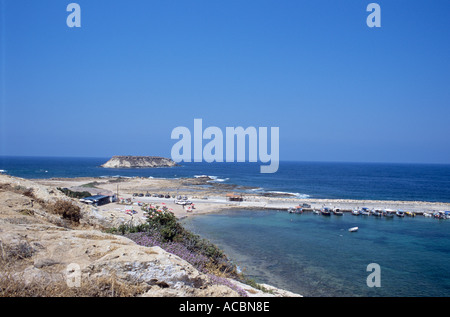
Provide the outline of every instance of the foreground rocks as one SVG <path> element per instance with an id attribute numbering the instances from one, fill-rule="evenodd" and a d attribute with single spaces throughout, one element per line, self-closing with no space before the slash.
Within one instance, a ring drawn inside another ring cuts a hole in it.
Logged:
<path id="1" fill-rule="evenodd" d="M 2 267 L 0 271 L 0 296 L 28 296 L 31 289 L 34 296 L 63 296 L 73 279 L 79 278 L 80 285 L 75 286 L 76 295 L 83 296 L 147 296 L 242 296 L 295 296 L 295 294 L 273 288 L 269 294 L 235 281 L 228 281 L 227 285 L 219 284 L 210 276 L 200 272 L 184 260 L 157 247 L 141 247 L 125 237 L 105 233 L 100 230 L 108 226 L 108 219 L 93 216 L 91 207 L 81 205 L 76 201 L 71 201 L 80 207 L 82 218 L 78 225 L 48 212 L 46 205 L 60 199 L 70 200 L 55 188 L 39 185 L 31 181 L 0 175 L 0 263 Z M 83 294 L 83 289 L 90 290 Z M 13 288 L 14 292 L 6 293 Z"/>

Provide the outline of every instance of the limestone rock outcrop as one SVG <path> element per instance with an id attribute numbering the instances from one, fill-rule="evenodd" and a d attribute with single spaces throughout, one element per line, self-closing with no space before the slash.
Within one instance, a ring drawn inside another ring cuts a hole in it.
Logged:
<path id="1" fill-rule="evenodd" d="M 178 165 L 174 161 L 168 158 L 153 156 L 114 156 L 100 167 L 107 168 L 145 168 L 168 167 L 172 167 Z"/>

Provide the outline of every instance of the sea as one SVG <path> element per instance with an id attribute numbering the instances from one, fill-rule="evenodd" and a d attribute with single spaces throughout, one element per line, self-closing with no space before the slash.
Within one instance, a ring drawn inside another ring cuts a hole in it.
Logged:
<path id="1" fill-rule="evenodd" d="M 249 277 L 259 283 L 265 283 L 310 297 L 450 297 L 450 220 L 429 218 L 421 216 L 388 218 L 382 217 L 345 215 L 328 217 L 311 213 L 295 214 L 274 210 L 244 210 L 237 209 L 185 218 L 182 222 L 184 226 L 221 247 L 232 261 Z M 358 163 L 328 162 L 280 162 L 279 172 L 272 174 L 260 174 L 258 163 L 183 163 L 179 166 L 169 168 L 129 169 L 106 169 L 99 167 L 110 158 L 12 157 L 0 157 L 0 170 L 9 175 L 32 179 L 60 177 L 128 177 L 173 178 L 211 176 L 212 182 L 241 185 L 235 190 L 277 194 L 288 193 L 299 198 L 312 198 L 421 201 L 450 203 L 450 165 L 428 164 Z M 349 232 L 348 228 L 359 227 L 358 232 Z"/>

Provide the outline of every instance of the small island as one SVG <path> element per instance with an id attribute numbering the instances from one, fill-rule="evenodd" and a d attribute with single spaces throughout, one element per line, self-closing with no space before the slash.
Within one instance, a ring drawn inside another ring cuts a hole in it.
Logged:
<path id="1" fill-rule="evenodd" d="M 113 157 L 100 167 L 107 168 L 146 168 L 169 167 L 178 166 L 174 161 L 168 158 L 153 156 L 113 156 Z"/>

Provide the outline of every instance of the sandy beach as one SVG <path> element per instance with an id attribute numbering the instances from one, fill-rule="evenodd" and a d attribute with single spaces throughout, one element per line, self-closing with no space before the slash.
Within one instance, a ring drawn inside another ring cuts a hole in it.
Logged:
<path id="1" fill-rule="evenodd" d="M 251 188 L 230 184 L 217 183 L 206 177 L 194 178 L 169 179 L 136 177 L 132 178 L 119 178 L 94 177 L 90 178 L 66 178 L 38 179 L 32 180 L 40 184 L 69 189 L 75 191 L 89 191 L 92 195 L 101 194 L 109 195 L 116 194 L 121 200 L 128 200 L 128 203 L 121 203 L 117 202 L 99 206 L 96 211 L 104 217 L 113 218 L 121 223 L 130 221 L 137 222 L 144 222 L 145 218 L 139 204 L 148 203 L 169 207 L 178 218 L 206 213 L 219 212 L 224 209 L 243 208 L 285 210 L 299 205 L 306 204 L 311 205 L 305 211 L 319 210 L 324 207 L 339 208 L 344 212 L 363 207 L 380 210 L 387 209 L 410 211 L 419 214 L 426 212 L 436 212 L 442 210 L 450 210 L 450 203 L 443 203 L 412 201 L 349 200 L 345 199 L 302 199 L 286 194 L 248 193 L 242 193 L 242 190 Z M 189 210 L 175 201 L 177 196 L 186 196 L 193 208 Z M 227 194 L 238 193 L 240 190 L 242 195 L 242 201 L 231 201 L 227 200 Z M 158 195 L 163 195 L 171 198 L 153 197 Z"/>

